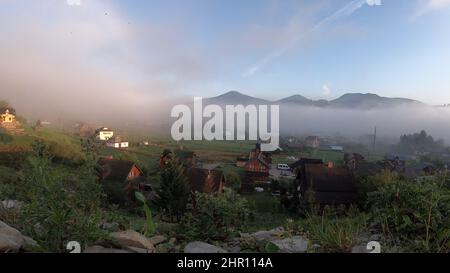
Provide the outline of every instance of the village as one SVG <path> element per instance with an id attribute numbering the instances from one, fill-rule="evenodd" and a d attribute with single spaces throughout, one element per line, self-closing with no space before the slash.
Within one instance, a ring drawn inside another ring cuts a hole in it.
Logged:
<path id="1" fill-rule="evenodd" d="M 256 245 L 250 249 L 260 249 L 262 243 L 264 251 L 293 252 L 320 251 L 320 242 L 310 242 L 305 236 L 293 234 L 285 224 L 300 219 L 309 213 L 307 208 L 320 208 L 321 213 L 328 208 L 362 208 L 361 182 L 373 179 L 384 179 L 381 183 L 388 183 L 396 178 L 411 181 L 432 181 L 447 173 L 450 163 L 449 148 L 435 153 L 387 154 L 369 155 L 371 150 L 367 150 L 369 160 L 362 154 L 333 138 L 316 136 L 298 137 L 283 137 L 279 149 L 271 152 L 262 150 L 262 141 L 252 141 L 215 148 L 214 143 L 153 140 L 149 137 L 132 137 L 133 141 L 127 141 L 126 132 L 117 133 L 113 128 L 102 126 L 95 127 L 85 124 L 75 124 L 71 133 L 59 132 L 47 122 L 37 121 L 30 126 L 23 118 L 20 122 L 13 107 L 1 109 L 0 126 L 3 134 L 12 137 L 1 145 L 2 162 L 7 162 L 5 158 L 21 149 L 26 150 L 35 146 L 21 147 L 12 145 L 15 139 L 23 140 L 32 138 L 45 143 L 49 134 L 63 135 L 72 142 L 78 139 L 83 147 L 84 143 L 90 143 L 90 151 L 95 151 L 96 166 L 92 170 L 106 195 L 108 202 L 124 211 L 136 210 L 137 192 L 145 197 L 144 206 L 152 207 L 153 215 L 160 222 L 175 223 L 181 216 L 173 211 L 177 206 L 169 207 L 161 202 L 165 200 L 161 194 L 170 194 L 173 202 L 182 197 L 183 186 L 180 181 L 186 181 L 188 191 L 196 202 L 198 193 L 207 196 L 227 196 L 229 191 L 234 192 L 232 199 L 239 198 L 250 204 L 255 212 L 253 227 L 236 238 L 229 238 L 221 244 L 214 245 L 201 241 L 186 242 L 182 237 L 173 233 L 161 235 L 152 230 L 153 237 L 147 238 L 133 230 L 119 231 L 117 222 L 102 224 L 112 229 L 115 244 L 105 243 L 86 247 L 85 252 L 240 252 L 249 239 Z M 365 240 L 381 236 L 378 231 L 373 234 L 352 234 L 351 243 L 338 251 L 359 252 L 368 252 L 364 247 Z M 22 251 L 29 240 L 34 247 L 39 244 L 28 236 L 16 235 L 20 242 L 14 245 L 0 246 L 0 251 Z M 24 202 L 11 199 L 2 199 L 1 213 L 18 213 Z M 172 187 L 172 193 L 162 192 L 167 187 Z M 21 233 L 3 223 L 5 229 L 13 229 L 16 234 Z M 153 217 L 146 212 L 147 221 Z M 73 156 L 69 159 L 60 162 L 73 161 Z M 55 152 L 54 158 L 61 157 Z M 5 166 L 15 165 L 9 162 Z"/>

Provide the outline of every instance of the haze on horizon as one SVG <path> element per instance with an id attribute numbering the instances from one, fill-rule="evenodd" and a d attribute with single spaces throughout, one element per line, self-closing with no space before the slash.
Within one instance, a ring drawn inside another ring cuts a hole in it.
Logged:
<path id="1" fill-rule="evenodd" d="M 345 93 L 369 92 L 388 97 L 402 97 L 419 100 L 432 105 L 450 103 L 450 78 L 447 74 L 450 63 L 450 0 L 321 0 L 317 1 L 281 0 L 216 1 L 199 0 L 187 1 L 175 0 L 161 1 L 43 0 L 0 0 L 0 98 L 10 101 L 21 114 L 31 119 L 66 119 L 99 122 L 113 121 L 118 122 L 137 121 L 154 124 L 170 115 L 170 105 L 179 99 L 197 96 L 212 97 L 230 90 L 237 90 L 253 96 L 273 100 L 298 94 L 314 99 L 333 99 Z M 334 126 L 340 126 L 343 131 L 358 133 L 363 126 L 372 127 L 393 116 L 400 117 L 386 129 L 393 134 L 429 127 L 430 133 L 450 141 L 450 131 L 442 124 L 449 124 L 450 116 L 448 109 L 431 108 L 427 110 L 403 109 L 388 114 L 384 112 L 330 112 L 312 108 L 301 114 L 310 116 L 311 128 L 318 124 L 335 132 Z M 346 123 L 352 115 L 362 123 Z M 329 124 L 314 117 L 329 117 Z"/>

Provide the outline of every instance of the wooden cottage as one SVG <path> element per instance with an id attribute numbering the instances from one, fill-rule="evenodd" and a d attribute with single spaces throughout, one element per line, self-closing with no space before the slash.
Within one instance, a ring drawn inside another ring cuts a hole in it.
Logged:
<path id="1" fill-rule="evenodd" d="M 97 173 L 100 180 L 105 191 L 108 195 L 108 198 L 114 202 L 119 203 L 123 202 L 127 200 L 134 199 L 134 191 L 141 190 L 145 187 L 144 183 L 139 183 L 143 177 L 143 172 L 141 168 L 131 161 L 113 159 L 111 158 L 103 158 L 98 161 Z"/>
<path id="2" fill-rule="evenodd" d="M 299 181 L 299 190 L 300 198 L 310 203 L 322 205 L 355 204 L 358 199 L 358 192 L 355 178 L 352 173 L 348 168 L 343 166 L 335 167 L 329 167 L 324 165 L 312 164 L 307 164 L 304 168 L 305 171 L 300 173 L 297 178 Z"/>
<path id="3" fill-rule="evenodd" d="M 198 168 L 191 168 L 187 170 L 187 175 L 190 186 L 193 192 L 209 193 L 222 193 L 224 189 L 225 182 L 225 178 L 222 171 L 216 170 L 210 170 Z"/>
<path id="4" fill-rule="evenodd" d="M 245 164 L 246 176 L 251 178 L 253 181 L 258 182 L 265 182 L 269 181 L 270 169 L 270 165 L 269 165 L 260 157 L 251 159 Z"/>

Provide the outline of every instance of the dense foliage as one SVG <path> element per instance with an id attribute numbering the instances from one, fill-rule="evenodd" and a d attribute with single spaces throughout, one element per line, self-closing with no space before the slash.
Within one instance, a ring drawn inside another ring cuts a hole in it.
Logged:
<path id="1" fill-rule="evenodd" d="M 368 194 L 368 208 L 372 215 L 374 223 L 376 223 L 386 237 L 393 241 L 401 244 L 405 250 L 412 252 L 416 251 L 421 252 L 448 252 L 450 249 L 450 191 L 445 184 L 445 179 L 433 179 L 435 180 L 415 181 L 406 181 L 398 180 L 392 183 L 381 186 L 378 190 Z"/>
<path id="2" fill-rule="evenodd" d="M 19 217 L 14 224 L 23 232 L 36 240 L 44 250 L 55 252 L 65 252 L 65 244 L 69 241 L 78 241 L 83 245 L 94 242 L 103 235 L 100 226 L 102 217 L 101 204 L 103 197 L 100 185 L 93 174 L 93 164 L 87 162 L 76 171 L 72 171 L 61 165 L 57 165 L 53 162 L 48 149 L 43 143 L 37 143 L 33 146 L 34 154 L 28 157 L 20 174 L 15 177 L 9 177 L 10 181 L 2 181 L 4 188 L 0 188 L 0 199 L 10 199 L 22 201 L 24 206 Z"/>
<path id="3" fill-rule="evenodd" d="M 180 225 L 180 232 L 185 235 L 188 239 L 195 240 L 213 240 L 224 239 L 236 234 L 239 231 L 246 227 L 251 216 L 251 212 L 246 199 L 241 197 L 237 194 L 228 189 L 222 194 L 215 195 L 200 193 L 196 192 L 194 200 L 194 206 L 192 210 L 185 215 Z"/>
<path id="4" fill-rule="evenodd" d="M 189 201 L 190 193 L 190 188 L 185 173 L 185 169 L 181 163 L 175 158 L 167 162 L 167 163 L 161 171 L 161 177 L 160 188 L 158 193 L 159 197 L 158 203 L 160 207 L 162 207 L 165 213 L 173 220 L 173 218 L 180 220 L 182 216 L 186 210 L 187 205 Z"/>

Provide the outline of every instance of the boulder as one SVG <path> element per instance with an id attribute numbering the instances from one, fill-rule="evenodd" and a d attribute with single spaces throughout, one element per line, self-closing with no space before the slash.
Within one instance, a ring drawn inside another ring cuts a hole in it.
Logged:
<path id="1" fill-rule="evenodd" d="M 303 238 L 302 236 L 295 236 L 281 240 L 276 240 L 270 241 L 274 244 L 279 248 L 279 252 L 284 253 L 303 253 L 307 252 L 308 248 L 308 241 Z"/>
<path id="2" fill-rule="evenodd" d="M 202 242 L 196 241 L 197 242 L 192 242 L 186 245 L 184 249 L 184 253 L 198 253 L 202 254 L 209 253 L 227 253 L 227 251 L 219 247 L 217 247 L 213 245 Z"/>
<path id="3" fill-rule="evenodd" d="M 20 249 L 24 244 L 24 238 L 22 234 L 17 230 L 11 227 L 5 223 L 1 221 L 0 222 L 0 252 L 16 252 L 20 250 Z"/>
<path id="4" fill-rule="evenodd" d="M 268 231 L 259 231 L 252 234 L 241 233 L 241 237 L 246 238 L 252 237 L 258 241 L 270 241 L 278 239 L 279 237 L 283 235 L 285 231 L 283 227 L 279 227 Z"/>
<path id="5" fill-rule="evenodd" d="M 116 249 L 111 248 L 107 248 L 100 246 L 89 246 L 91 247 L 87 247 L 83 252 L 84 253 L 92 253 L 90 254 L 97 253 L 135 253 L 133 252 L 128 250 Z"/>
<path id="6" fill-rule="evenodd" d="M 164 236 L 160 235 L 157 235 L 152 237 L 148 240 L 155 246 L 162 243 L 166 241 L 168 239 Z"/>
<path id="7" fill-rule="evenodd" d="M 151 241 L 141 234 L 133 230 L 126 230 L 128 231 L 115 232 L 111 233 L 110 236 L 116 242 L 122 247 L 127 248 L 125 247 L 130 247 L 141 248 L 154 251 L 155 249 L 154 245 L 150 242 Z"/>

